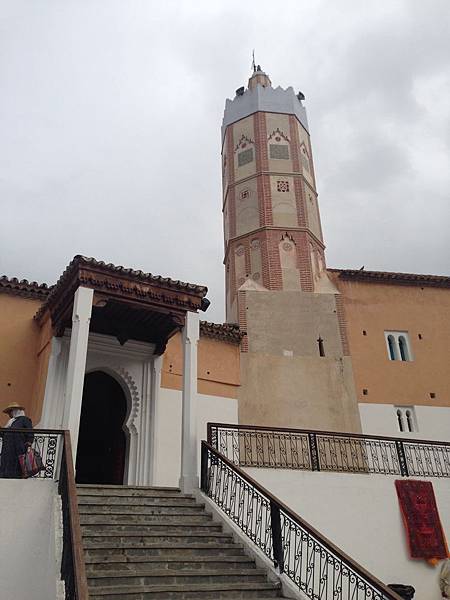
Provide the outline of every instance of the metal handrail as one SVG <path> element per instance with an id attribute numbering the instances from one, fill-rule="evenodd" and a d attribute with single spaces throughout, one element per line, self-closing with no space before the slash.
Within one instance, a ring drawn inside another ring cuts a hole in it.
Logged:
<path id="1" fill-rule="evenodd" d="M 406 438 L 357 433 L 331 431 L 310 429 L 302 429 L 282 427 L 272 427 L 252 425 L 225 423 L 207 422 L 207 436 L 210 440 L 211 433 L 214 428 L 228 429 L 249 430 L 271 432 L 281 432 L 291 434 L 307 434 L 312 433 L 318 435 L 324 435 L 328 436 L 360 439 L 383 440 L 396 442 L 397 441 L 429 445 L 450 446 L 450 442 L 431 440 L 425 440 L 413 438 Z"/>
<path id="2" fill-rule="evenodd" d="M 370 573 L 264 487 L 205 441 L 201 442 L 201 490 L 218 505 L 274 563 L 281 573 L 285 573 L 298 587 L 304 593 L 313 600 L 331 600 L 337 597 L 341 600 L 365 599 L 376 600 L 401 600 L 401 597 Z"/>
<path id="3" fill-rule="evenodd" d="M 208 423 L 208 442 L 239 466 L 299 469 L 318 471 L 329 471 L 359 473 L 375 473 L 406 476 L 450 477 L 450 443 L 438 441 L 315 430 L 284 428 L 271 428 L 262 426 Z"/>
<path id="4" fill-rule="evenodd" d="M 61 578 L 65 584 L 65 600 L 85 600 L 89 599 L 78 506 L 70 432 L 65 430 L 39 429 L 26 429 L 0 428 L 0 438 L 7 435 L 25 434 L 31 438 L 31 447 L 40 453 L 45 469 L 34 477 L 45 479 L 58 480 L 58 492 L 61 498 L 63 529 L 63 545 L 61 563 Z"/>

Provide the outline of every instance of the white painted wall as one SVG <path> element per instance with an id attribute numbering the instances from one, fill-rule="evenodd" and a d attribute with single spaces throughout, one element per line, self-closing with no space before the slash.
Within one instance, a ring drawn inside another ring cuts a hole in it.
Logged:
<path id="1" fill-rule="evenodd" d="M 415 405 L 414 408 L 417 424 L 417 431 L 410 433 L 406 432 L 402 433 L 398 430 L 396 415 L 396 409 L 394 405 L 382 404 L 359 403 L 359 408 L 363 433 L 375 435 L 383 435 L 409 438 L 428 439 L 432 439 L 442 441 L 450 441 L 450 407 L 443 407 L 423 406 Z"/>
<path id="2" fill-rule="evenodd" d="M 157 438 L 155 448 L 156 455 L 155 460 L 155 476 L 154 485 L 167 486 L 178 486 L 180 477 L 181 455 L 181 432 L 182 398 L 181 391 L 161 388 L 157 402 L 156 413 L 156 425 L 155 429 Z M 238 423 L 238 400 L 230 398 L 198 394 L 197 399 L 197 432 L 199 459 L 200 466 L 200 441 L 206 438 L 207 431 L 206 426 L 208 421 L 215 422 Z"/>
<path id="3" fill-rule="evenodd" d="M 440 566 L 433 568 L 424 561 L 410 560 L 394 482 L 399 477 L 373 474 L 352 474 L 247 468 L 247 472 L 286 504 L 369 571 L 385 583 L 401 583 L 415 586 L 417 600 L 441 600 L 438 581 Z M 441 520 L 448 540 L 450 536 L 450 480 L 434 479 L 432 481 Z"/>
<path id="4" fill-rule="evenodd" d="M 55 543 L 55 520 L 54 516 L 55 498 L 57 494 L 57 483 L 53 481 L 39 480 L 16 480 L 0 479 L 0 596 L 2 600 L 20 600 L 24 599 L 41 600 L 51 600 L 56 598 L 57 582 L 59 578 L 59 567 L 57 563 Z"/>

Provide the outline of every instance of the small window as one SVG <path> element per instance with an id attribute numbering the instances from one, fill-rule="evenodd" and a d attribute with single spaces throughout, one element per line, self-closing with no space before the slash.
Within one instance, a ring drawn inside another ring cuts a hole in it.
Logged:
<path id="1" fill-rule="evenodd" d="M 406 332 L 385 331 L 385 337 L 389 360 L 394 361 L 399 361 L 408 362 L 413 360 L 411 350 L 408 333 Z"/>
<path id="2" fill-rule="evenodd" d="M 319 337 L 317 340 L 319 352 L 319 356 L 321 357 L 325 357 L 325 352 L 324 343 L 323 339 L 319 336 Z"/>
<path id="3" fill-rule="evenodd" d="M 395 412 L 396 418 L 398 431 L 404 433 L 417 432 L 418 430 L 416 417 L 414 407 L 412 406 L 395 406 Z"/>

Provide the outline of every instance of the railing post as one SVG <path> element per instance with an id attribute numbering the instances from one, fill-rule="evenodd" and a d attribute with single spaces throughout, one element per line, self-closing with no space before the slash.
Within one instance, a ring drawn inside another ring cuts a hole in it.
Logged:
<path id="1" fill-rule="evenodd" d="M 311 461 L 311 469 L 314 471 L 320 471 L 320 465 L 318 452 L 317 437 L 316 433 L 309 433 L 308 436 L 309 446 Z"/>
<path id="2" fill-rule="evenodd" d="M 273 558 L 275 567 L 278 567 L 280 573 L 284 573 L 284 557 L 282 540 L 280 510 L 279 506 L 270 499 L 271 527 L 272 536 Z"/>
<path id="3" fill-rule="evenodd" d="M 200 481 L 202 491 L 207 494 L 208 492 L 208 449 L 202 441 L 201 450 L 201 483 Z"/>
<path id="4" fill-rule="evenodd" d="M 395 441 L 397 451 L 400 469 L 400 474 L 403 476 L 409 476 L 408 466 L 407 463 L 403 442 L 399 440 Z"/>

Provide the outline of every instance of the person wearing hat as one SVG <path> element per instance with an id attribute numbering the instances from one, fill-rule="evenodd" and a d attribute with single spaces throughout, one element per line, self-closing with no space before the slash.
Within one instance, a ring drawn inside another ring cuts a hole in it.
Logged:
<path id="1" fill-rule="evenodd" d="M 34 437 L 32 433 L 20 432 L 16 433 L 4 431 L 0 433 L 2 438 L 2 442 L 0 458 L 0 478 L 22 478 L 22 473 L 19 460 L 19 456 L 25 454 L 26 450 L 32 444 Z M 25 414 L 24 406 L 16 403 L 11 403 L 2 411 L 10 417 L 4 429 L 32 429 L 32 422 Z"/>

